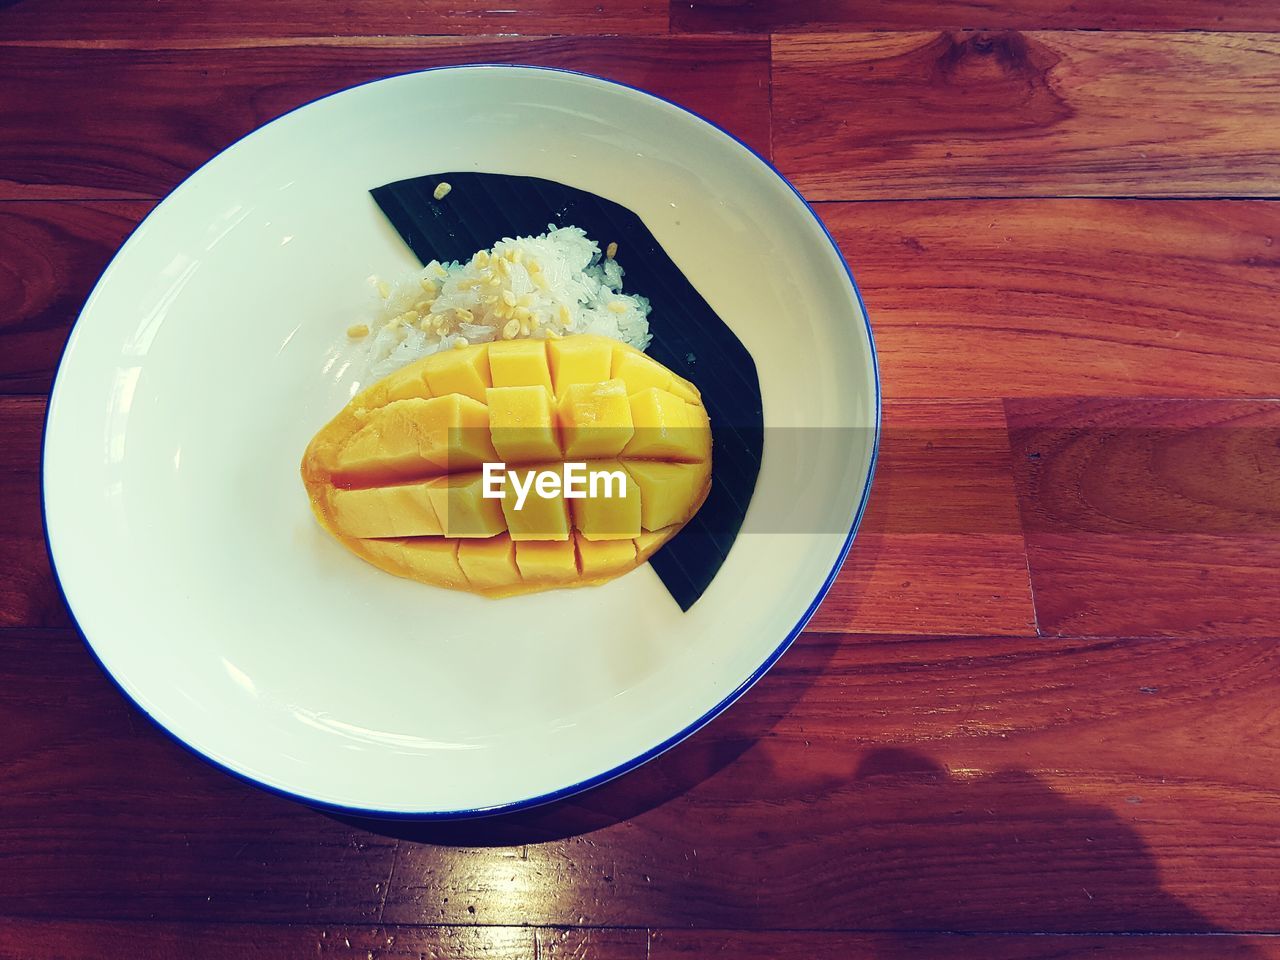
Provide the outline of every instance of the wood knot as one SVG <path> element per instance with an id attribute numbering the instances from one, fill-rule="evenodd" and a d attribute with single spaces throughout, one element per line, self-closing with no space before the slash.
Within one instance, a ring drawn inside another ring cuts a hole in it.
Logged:
<path id="1" fill-rule="evenodd" d="M 965 98 L 966 112 L 983 119 L 982 126 L 986 129 L 1024 130 L 1054 124 L 1070 117 L 1074 112 L 1053 88 L 1050 76 L 1062 58 L 1051 47 L 1015 30 L 984 32 L 944 32 L 930 45 L 933 64 L 933 84 Z"/>

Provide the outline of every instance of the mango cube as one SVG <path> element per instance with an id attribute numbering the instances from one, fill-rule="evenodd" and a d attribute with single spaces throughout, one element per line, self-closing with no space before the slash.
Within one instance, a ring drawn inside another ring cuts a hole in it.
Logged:
<path id="1" fill-rule="evenodd" d="M 631 539 L 641 533 L 641 498 L 638 486 L 628 475 L 619 461 L 602 461 L 588 464 L 588 472 L 600 471 L 621 474 L 623 483 L 614 482 L 607 489 L 603 481 L 597 483 L 594 491 L 589 488 L 587 497 L 570 499 L 574 527 L 588 540 Z"/>
<path id="2" fill-rule="evenodd" d="M 571 540 L 559 541 L 528 541 L 515 543 L 516 562 L 522 579 L 526 582 L 570 583 L 578 579 L 575 548 Z"/>
<path id="3" fill-rule="evenodd" d="M 665 390 L 669 389 L 674 376 L 672 372 L 645 354 L 627 345 L 617 344 L 614 349 L 611 372 L 611 378 L 623 380 L 629 395 L 651 387 Z"/>
<path id="4" fill-rule="evenodd" d="M 486 392 L 492 443 L 498 457 L 507 463 L 524 463 L 541 460 L 559 460 L 560 452 L 551 395 L 545 387 L 538 385 L 491 387 Z"/>
<path id="5" fill-rule="evenodd" d="M 491 537 L 507 528 L 500 500 L 483 496 L 482 474 L 453 474 L 430 481 L 427 486 L 431 502 L 446 537 Z"/>
<path id="6" fill-rule="evenodd" d="M 687 409 L 688 404 L 673 394 L 657 388 L 647 388 L 629 396 L 635 434 L 622 453 L 628 458 L 642 458 L 690 461 L 698 459 L 701 430 L 696 431 L 690 426 Z"/>
<path id="7" fill-rule="evenodd" d="M 515 560 L 514 544 L 508 535 L 501 534 L 483 539 L 466 539 L 459 541 L 458 552 L 459 565 L 473 588 L 482 589 L 503 587 L 519 580 L 520 576 Z"/>
<path id="8" fill-rule="evenodd" d="M 444 350 L 432 355 L 433 362 L 425 366 L 426 380 L 434 396 L 442 397 L 452 394 L 461 394 L 477 401 L 484 401 L 486 389 L 491 385 L 490 370 L 487 352 L 483 344 L 464 348 Z"/>
<path id="9" fill-rule="evenodd" d="M 498 341 L 489 345 L 489 360 L 492 387 L 542 386 L 550 393 L 552 385 L 545 340 L 520 340 Z"/>
<path id="10" fill-rule="evenodd" d="M 710 482 L 710 469 L 708 464 L 634 460 L 625 462 L 625 466 L 639 495 L 641 527 L 647 531 L 658 530 L 673 524 L 682 524 L 688 520 L 694 508 L 701 503 L 702 497 Z"/>
<path id="11" fill-rule="evenodd" d="M 554 392 L 560 398 L 569 386 L 577 384 L 596 384 L 611 378 L 611 372 L 614 341 L 601 337 L 576 336 L 546 341 Z"/>
<path id="12" fill-rule="evenodd" d="M 464 396 L 455 394 L 431 399 L 413 398 L 394 402 L 370 412 L 366 424 L 338 451 L 337 471 L 350 478 L 383 480 L 435 474 L 451 469 L 467 469 L 494 457 L 488 429 L 488 410 L 483 404 Z"/>
<path id="13" fill-rule="evenodd" d="M 575 537 L 575 543 L 578 554 L 578 564 L 583 576 L 587 578 L 611 578 L 627 571 L 636 565 L 636 548 L 633 540 L 591 541 L 577 533 Z"/>
<path id="14" fill-rule="evenodd" d="M 621 453 L 634 434 L 631 409 L 624 382 L 610 379 L 599 382 L 569 385 L 560 396 L 558 415 L 565 460 L 613 457 Z"/>
<path id="15" fill-rule="evenodd" d="M 381 566 L 385 565 L 402 576 L 461 589 L 469 586 L 468 581 L 458 562 L 458 540 L 441 537 L 415 537 L 400 539 L 370 539 L 361 541 L 361 553 Z"/>
<path id="16" fill-rule="evenodd" d="M 697 388 L 691 383 L 678 376 L 673 374 L 672 383 L 665 389 L 691 404 L 702 405 L 701 395 Z"/>
<path id="17" fill-rule="evenodd" d="M 422 366 L 416 363 L 391 374 L 382 381 L 386 391 L 385 395 L 388 402 L 416 398 L 430 398 L 432 393 L 425 380 Z"/>
<path id="18" fill-rule="evenodd" d="M 426 483 L 407 484 L 359 489 L 335 489 L 332 493 L 331 506 L 337 531 L 346 536 L 366 538 L 406 537 L 443 534 L 443 527 L 435 512 Z"/>
<path id="19" fill-rule="evenodd" d="M 500 502 L 510 536 L 516 541 L 543 540 L 563 541 L 568 539 L 571 527 L 568 508 L 561 489 L 550 497 L 543 497 L 537 490 L 536 476 L 550 467 L 545 465 L 510 469 L 505 479 L 504 496 Z M 518 498 L 515 486 L 516 481 L 527 492 L 520 509 L 515 508 Z"/>
<path id="20" fill-rule="evenodd" d="M 439 472 L 440 465 L 422 445 L 423 424 L 435 421 L 444 410 L 447 402 L 433 406 L 431 401 L 422 399 L 408 399 L 395 402 L 369 412 L 362 427 L 338 450 L 336 464 L 338 472 L 349 477 L 360 478 L 387 479 Z"/>

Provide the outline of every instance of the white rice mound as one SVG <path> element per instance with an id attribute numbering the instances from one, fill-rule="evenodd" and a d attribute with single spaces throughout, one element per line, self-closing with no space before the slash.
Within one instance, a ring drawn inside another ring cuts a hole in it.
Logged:
<path id="1" fill-rule="evenodd" d="M 433 261 L 421 269 L 389 282 L 371 276 L 376 298 L 367 320 L 370 373 L 379 378 L 418 358 L 456 346 L 506 339 L 551 338 L 586 333 L 603 335 L 644 350 L 651 340 L 648 318 L 651 306 L 645 297 L 622 293 L 623 267 L 611 256 L 603 256 L 599 245 L 577 227 L 548 225 L 548 232 L 535 237 L 504 238 L 488 250 L 479 251 L 466 263 Z"/>

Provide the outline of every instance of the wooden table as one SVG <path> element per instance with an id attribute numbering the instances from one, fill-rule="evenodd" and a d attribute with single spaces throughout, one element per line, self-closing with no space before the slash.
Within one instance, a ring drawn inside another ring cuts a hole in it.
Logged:
<path id="1" fill-rule="evenodd" d="M 519 0 L 493 5 L 447 0 L 203 0 L 10 0 L 0 8 L 0 829 L 0 958 L 57 958 L 735 958 L 1280 957 L 1280 268 L 1280 33 L 1276 0 L 862 0 Z M 835 589 L 795 648 L 738 705 L 687 742 L 633 774 L 579 798 L 509 819 L 449 826 L 370 826 L 312 812 L 219 774 L 157 732 L 99 673 L 70 624 L 46 562 L 37 495 L 43 402 L 69 325 L 102 267 L 157 200 L 219 148 L 296 104 L 362 80 L 439 64 L 496 60 L 574 67 L 645 87 L 708 115 L 768 155 L 817 205 L 855 270 L 873 319 L 885 384 L 885 443 L 868 517 Z"/>

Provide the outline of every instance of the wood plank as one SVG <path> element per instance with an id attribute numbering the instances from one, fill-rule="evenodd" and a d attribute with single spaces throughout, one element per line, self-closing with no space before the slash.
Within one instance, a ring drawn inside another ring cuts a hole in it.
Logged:
<path id="1" fill-rule="evenodd" d="M 186 955 L 207 960 L 296 960 L 300 957 L 349 957 L 355 960 L 424 960 L 437 957 L 488 960 L 646 960 L 646 930 L 586 930 L 567 928 L 363 926 L 330 925 L 218 924 L 76 920 L 0 919 L 0 960 L 167 960 Z"/>
<path id="2" fill-rule="evenodd" d="M 1280 191 L 1280 37 L 1264 34 L 1041 32 L 920 32 L 778 36 L 774 41 L 774 151 L 779 166 L 813 200 L 975 196 L 1090 195 L 1185 196 L 1243 195 L 1276 196 Z"/>
<path id="3" fill-rule="evenodd" d="M 668 21 L 666 0 L 510 0 L 499 5 L 450 0 L 350 0 L 341 4 L 316 4 L 293 0 L 272 0 L 268 3 L 248 4 L 235 0 L 210 0 L 194 5 L 173 0 L 126 0 L 107 7 L 92 0 L 17 0 L 0 13 L 0 40 L 40 40 L 74 38 L 139 41 L 210 40 L 223 38 L 471 34 L 618 34 L 665 33 Z"/>
<path id="4" fill-rule="evenodd" d="M 0 397 L 0 626 L 66 626 L 70 621 L 50 569 L 41 516 L 39 485 L 40 451 L 45 405 L 44 399 Z"/>
<path id="5" fill-rule="evenodd" d="M 517 816 L 455 825 L 347 824 L 255 790 L 195 760 L 144 723 L 102 677 L 72 633 L 0 631 L 0 761 L 0 825 L 5 851 L 0 906 L 14 916 L 334 924 L 402 923 L 962 931 L 1274 931 L 1280 894 L 1270 880 L 1280 866 L 1280 738 L 1276 737 L 1280 650 L 1272 640 L 1049 641 L 1013 638 L 887 640 L 808 633 L 741 702 L 693 738 L 634 773 L 579 798 Z"/>
<path id="6" fill-rule="evenodd" d="M 1280 957 L 1280 941 L 1276 937 L 1227 935 L 1149 936 L 972 935 L 893 933 L 852 933 L 817 931 L 755 932 L 713 930 L 655 930 L 649 960 L 722 957 L 737 960 L 889 960 L 927 957 L 931 960 L 1059 960 L 1066 958 L 1112 958 L 1120 956 L 1134 960 L 1263 960 Z"/>
<path id="7" fill-rule="evenodd" d="M 97 279 L 125 238 L 152 206 L 147 201 L 67 203 L 0 203 L 0 393 L 44 393 L 48 391 L 70 327 Z"/>
<path id="8" fill-rule="evenodd" d="M 1061 958 L 1117 956 L 1156 960 L 1266 960 L 1280 957 L 1280 938 L 1258 935 L 1089 936 L 854 933 L 821 931 L 637 930 L 513 927 L 336 926 L 251 924 L 226 925 L 155 921 L 39 920 L 0 918 L 0 960 L 169 960 L 176 956 L 195 956 L 209 960 L 293 960 L 306 954 L 366 957 L 371 953 L 378 960 L 422 960 L 426 957 L 472 957 L 494 960 L 674 960 L 681 958 L 733 957 L 742 960 L 879 960 L 914 957 L 998 960 L 1057 960 Z"/>
<path id="9" fill-rule="evenodd" d="M 9 132 L 0 147 L 0 198 L 160 197 L 213 154 L 270 119 L 322 95 L 383 76 L 442 65 L 475 62 L 514 62 L 573 68 L 651 89 L 711 118 L 761 150 L 769 149 L 769 45 L 767 39 L 598 37 L 594 38 L 389 38 L 329 43 L 190 50 L 87 49 L 10 46 L 0 56 L 0 123 Z"/>
<path id="10" fill-rule="evenodd" d="M 1074 199 L 822 204 L 819 210 L 858 279 L 873 323 L 886 397 L 899 397 L 1080 396 L 1272 396 L 1280 379 L 1280 321 L 1273 306 L 1280 298 L 1280 205 L 1264 201 L 1132 201 Z"/>
<path id="11" fill-rule="evenodd" d="M 0 874 L 0 909 L 11 915 L 114 917 L 172 916 L 200 920 L 288 920 L 323 916 L 328 921 L 376 924 L 395 857 L 396 841 L 353 829 L 244 784 L 198 760 L 166 738 L 130 706 L 96 666 L 77 635 L 69 631 L 0 632 L 1 672 L 8 683 L 0 684 L 0 720 L 11 733 L 0 747 L 0 780 L 5 784 L 0 832 L 6 867 Z"/>
<path id="12" fill-rule="evenodd" d="M 1024 548 L 1012 484 L 1007 431 L 1002 408 L 997 401 L 889 402 L 884 407 L 881 451 L 869 507 L 846 564 L 809 627 L 818 631 L 916 634 L 945 633 L 1027 635 L 1035 630 Z"/>
<path id="13" fill-rule="evenodd" d="M 1103 0 L 1006 0 L 996 3 L 985 0 L 671 0 L 671 29 L 698 32 L 759 32 L 763 33 L 931 29 L 1073 29 L 1156 31 L 1201 30 L 1280 31 L 1280 12 L 1270 0 L 1240 0 L 1226 4 L 1220 0 L 1142 0 L 1121 4 Z"/>
<path id="14" fill-rule="evenodd" d="M 1043 631 L 1061 634 L 1186 636 L 1280 636 L 1280 612 L 1275 599 L 1280 559 L 1280 402 L 1207 400 L 1065 400 L 1009 401 L 1008 405 L 1016 475 L 1038 617 Z"/>

